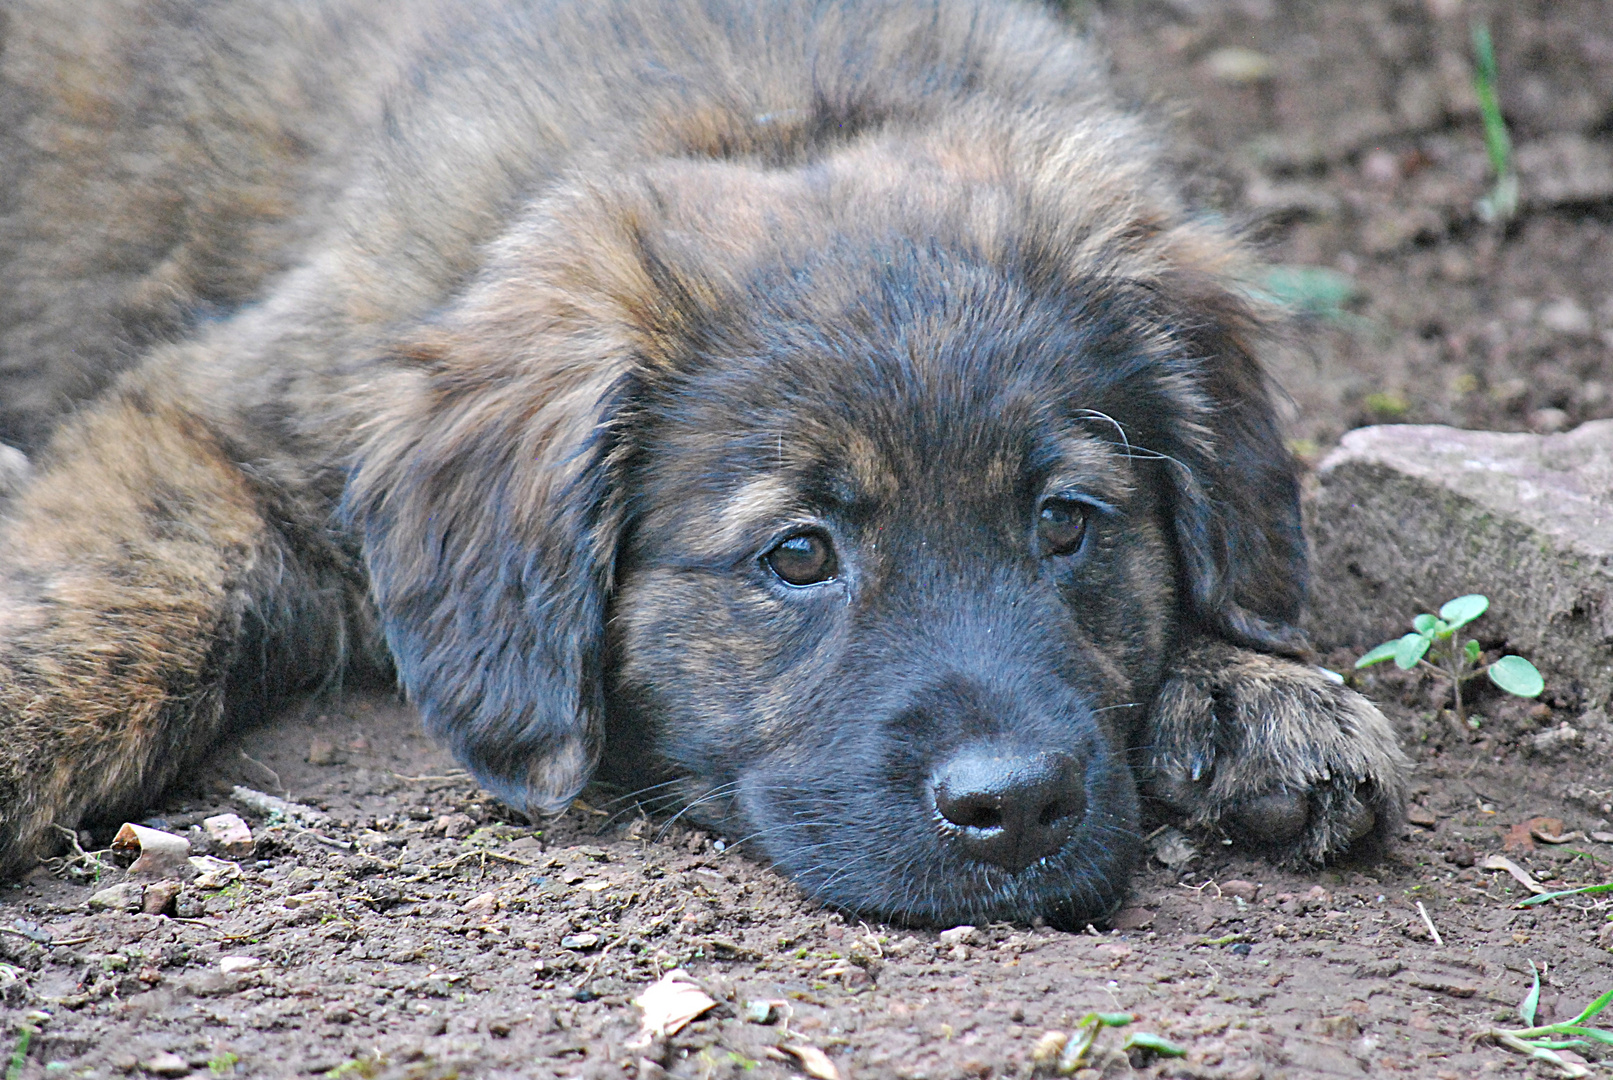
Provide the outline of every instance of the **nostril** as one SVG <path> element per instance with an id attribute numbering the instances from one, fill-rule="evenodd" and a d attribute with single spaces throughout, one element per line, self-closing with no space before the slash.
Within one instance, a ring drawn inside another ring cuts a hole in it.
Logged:
<path id="1" fill-rule="evenodd" d="M 963 750 L 938 768 L 931 781 L 935 807 L 943 821 L 959 830 L 953 840 L 970 860 L 990 863 L 1017 871 L 1060 849 L 1086 814 L 1085 772 L 1083 759 L 1069 753 L 1006 753 L 979 746 Z"/>
<path id="2" fill-rule="evenodd" d="M 1037 817 L 1037 821 L 1040 826 L 1047 827 L 1054 825 L 1066 818 L 1078 815 L 1084 811 L 1084 799 L 1068 798 L 1062 798 L 1050 802 L 1045 806 Z"/>
<path id="3" fill-rule="evenodd" d="M 985 830 L 1002 828 L 1003 823 L 1003 813 L 996 801 L 987 796 L 967 796 L 959 798 L 948 798 L 945 793 L 937 791 L 937 808 L 946 819 L 959 827 Z"/>

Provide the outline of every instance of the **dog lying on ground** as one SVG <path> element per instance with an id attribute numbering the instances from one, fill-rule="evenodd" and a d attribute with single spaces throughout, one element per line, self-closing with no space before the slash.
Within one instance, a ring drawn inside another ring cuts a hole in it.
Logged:
<path id="1" fill-rule="evenodd" d="M 1100 919 L 1117 906 L 1140 848 L 1140 792 L 1196 828 L 1219 830 L 1289 860 L 1323 860 L 1392 829 L 1403 800 L 1405 763 L 1381 714 L 1309 664 L 1296 626 L 1306 577 L 1295 480 L 1256 355 L 1263 327 L 1238 284 L 1246 259 L 1233 237 L 1183 205 L 1143 126 L 1114 103 L 1086 44 L 1042 10 L 990 0 L 361 0 L 197 6 L 170 0 L 20 0 L 10 6 L 0 70 L 6 168 L 0 322 L 6 431 L 36 458 L 0 529 L 0 860 L 21 873 L 66 829 L 138 812 L 236 720 L 366 671 L 397 678 L 428 724 L 498 798 L 532 815 L 560 811 L 596 773 L 634 788 L 667 782 L 694 814 L 770 860 L 824 902 L 897 920 Z"/>

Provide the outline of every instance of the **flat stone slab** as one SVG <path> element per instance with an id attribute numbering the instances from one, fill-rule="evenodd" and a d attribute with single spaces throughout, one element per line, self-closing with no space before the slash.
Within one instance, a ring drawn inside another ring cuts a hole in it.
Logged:
<path id="1" fill-rule="evenodd" d="M 1408 631 L 1411 617 L 1458 595 L 1482 592 L 1491 598 L 1490 611 L 1472 629 L 1486 647 L 1502 645 L 1533 660 L 1546 676 L 1549 688 L 1571 682 L 1587 706 L 1605 707 L 1613 690 L 1613 419 L 1587 423 L 1569 432 L 1547 436 L 1462 430 L 1436 425 L 1389 425 L 1352 430 L 1318 468 L 1318 486 L 1306 509 L 1312 547 L 1312 597 L 1306 625 L 1318 646 L 1365 649 Z"/>

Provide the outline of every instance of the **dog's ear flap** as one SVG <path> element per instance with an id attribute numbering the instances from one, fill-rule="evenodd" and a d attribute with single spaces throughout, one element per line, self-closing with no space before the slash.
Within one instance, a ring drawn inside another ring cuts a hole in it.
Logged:
<path id="1" fill-rule="evenodd" d="M 1303 655 L 1309 646 L 1297 625 L 1307 586 L 1307 552 L 1301 522 L 1297 463 L 1283 441 L 1267 378 L 1254 350 L 1268 334 L 1252 303 L 1224 274 L 1203 272 L 1179 261 L 1158 290 L 1174 308 L 1167 316 L 1177 347 L 1189 357 L 1195 407 L 1182 410 L 1172 442 L 1175 533 L 1192 613 L 1211 630 L 1235 642 L 1290 655 Z"/>
<path id="2" fill-rule="evenodd" d="M 397 349 L 378 391 L 386 401 L 362 436 L 344 500 L 346 519 L 360 538 L 383 630 L 404 686 L 432 733 L 444 739 L 481 784 L 511 806 L 536 814 L 561 812 L 586 784 L 600 756 L 604 728 L 602 666 L 608 600 L 621 517 L 610 479 L 611 425 L 630 375 L 632 349 L 572 290 L 535 283 L 531 274 L 512 274 L 461 301 L 439 324 Z"/>

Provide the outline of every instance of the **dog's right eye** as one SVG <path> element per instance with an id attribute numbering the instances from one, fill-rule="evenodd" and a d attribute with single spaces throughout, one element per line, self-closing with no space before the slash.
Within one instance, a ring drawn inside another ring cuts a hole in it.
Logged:
<path id="1" fill-rule="evenodd" d="M 834 550 L 828 538 L 818 533 L 802 533 L 784 539 L 765 554 L 763 560 L 772 572 L 787 584 L 800 587 L 821 583 L 834 578 L 838 568 Z"/>
<path id="2" fill-rule="evenodd" d="M 1080 549 L 1085 539 L 1091 508 L 1072 499 L 1054 498 L 1046 501 L 1039 512 L 1038 533 L 1044 551 L 1049 555 L 1062 556 L 1073 554 Z"/>

